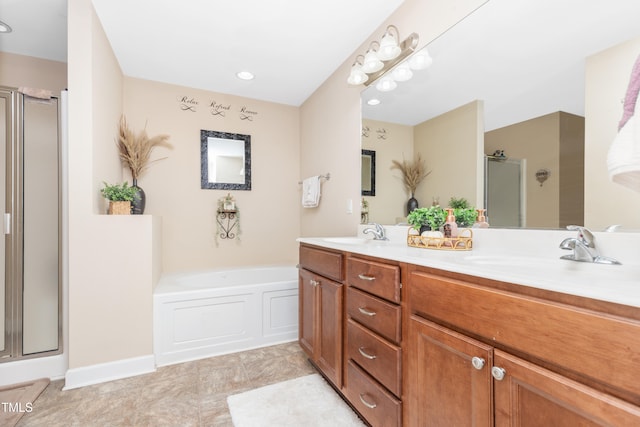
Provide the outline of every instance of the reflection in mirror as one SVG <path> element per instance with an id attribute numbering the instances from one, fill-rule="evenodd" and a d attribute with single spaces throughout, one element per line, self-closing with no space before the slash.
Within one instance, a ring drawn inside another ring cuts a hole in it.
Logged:
<path id="1" fill-rule="evenodd" d="M 241 190 L 251 190 L 251 137 L 247 135 L 205 130 L 201 130 L 201 188 L 206 189 Z"/>
<path id="2" fill-rule="evenodd" d="M 562 228 L 569 223 L 584 224 L 585 164 L 585 88 L 595 88 L 586 78 L 585 66 L 590 58 L 640 36 L 637 18 L 640 14 L 640 2 L 623 0 L 600 2 L 537 0 L 491 0 L 427 46 L 433 62 L 430 68 L 414 73 L 413 79 L 399 84 L 395 91 L 383 93 L 371 86 L 362 92 L 363 127 L 387 129 L 386 140 L 364 139 L 362 148 L 376 150 L 378 165 L 376 201 L 369 199 L 369 220 L 389 224 L 398 223 L 408 196 L 390 170 L 390 159 L 410 158 L 416 151 L 423 151 L 427 169 L 433 170 L 416 196 L 422 206 L 429 206 L 437 196 L 443 205 L 452 197 L 465 197 L 475 206 L 488 208 L 488 221 L 492 226 L 542 228 Z M 485 157 L 492 154 L 501 149 L 507 158 L 525 165 L 521 179 L 522 202 L 514 202 L 505 197 L 505 191 L 494 195 L 494 206 L 505 204 L 522 206 L 518 220 L 503 223 L 484 201 L 492 195 L 485 193 Z M 534 174 L 542 168 L 551 171 L 549 178 L 541 188 Z M 380 105 L 372 106 L 366 102 L 373 98 L 380 100 Z M 598 219 L 603 222 L 616 223 L 616 218 Z M 608 108 L 622 110 L 621 102 Z M 387 212 L 387 205 L 395 206 L 395 212 Z M 622 73 L 628 77 L 630 67 Z M 464 114 L 466 122 L 459 122 Z"/>
<path id="3" fill-rule="evenodd" d="M 375 187 L 376 159 L 376 155 L 375 151 L 371 150 L 367 150 L 363 149 L 361 157 L 362 158 L 361 171 L 362 176 L 361 179 L 362 186 L 361 193 L 364 196 L 375 196 Z"/>

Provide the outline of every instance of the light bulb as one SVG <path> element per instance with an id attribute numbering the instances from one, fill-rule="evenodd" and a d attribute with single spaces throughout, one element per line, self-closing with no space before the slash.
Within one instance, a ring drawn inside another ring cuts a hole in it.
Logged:
<path id="1" fill-rule="evenodd" d="M 387 61 L 396 58 L 401 52 L 401 50 L 397 43 L 396 39 L 390 32 L 386 32 L 380 43 L 380 47 L 378 53 L 378 57 L 380 60 Z"/>
<path id="2" fill-rule="evenodd" d="M 388 92 L 393 90 L 397 87 L 397 83 L 390 77 L 388 76 L 384 76 L 386 77 L 381 78 L 376 85 L 376 89 L 379 91 L 384 92 Z"/>
<path id="3" fill-rule="evenodd" d="M 366 73 L 373 73 L 378 71 L 382 69 L 384 65 L 377 55 L 375 50 L 369 49 L 365 55 L 362 67 L 362 71 Z"/>
<path id="4" fill-rule="evenodd" d="M 362 71 L 362 67 L 357 61 L 352 67 L 349 76 L 347 80 L 348 84 L 356 86 L 366 82 L 369 78 L 367 74 Z"/>
<path id="5" fill-rule="evenodd" d="M 428 68 L 432 64 L 433 60 L 426 49 L 424 49 L 418 52 L 417 52 L 409 58 L 409 65 L 412 70 L 420 70 Z"/>
<path id="6" fill-rule="evenodd" d="M 407 62 L 403 62 L 393 70 L 393 79 L 398 82 L 403 82 L 408 80 L 412 78 L 413 74 Z"/>

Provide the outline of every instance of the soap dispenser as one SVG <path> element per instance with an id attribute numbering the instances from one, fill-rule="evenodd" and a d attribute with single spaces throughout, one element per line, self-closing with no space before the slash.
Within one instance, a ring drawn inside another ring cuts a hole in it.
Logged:
<path id="1" fill-rule="evenodd" d="M 486 219 L 485 213 L 486 209 L 478 209 L 477 219 L 475 223 L 474 223 L 472 227 L 475 228 L 489 228 L 489 224 Z"/>
<path id="2" fill-rule="evenodd" d="M 450 237 L 454 238 L 458 236 L 458 228 L 455 217 L 453 212 L 453 208 L 447 208 L 447 217 L 446 221 L 444 225 L 444 231 L 445 237 Z"/>

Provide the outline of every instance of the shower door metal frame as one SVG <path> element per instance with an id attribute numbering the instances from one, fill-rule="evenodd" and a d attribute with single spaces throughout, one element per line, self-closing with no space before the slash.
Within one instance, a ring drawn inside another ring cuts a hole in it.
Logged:
<path id="1" fill-rule="evenodd" d="M 56 108 L 58 124 L 57 128 L 58 198 L 58 305 L 58 343 L 56 349 L 23 355 L 23 294 L 24 262 L 23 207 L 24 173 L 24 95 L 18 93 L 16 88 L 0 87 L 0 94 L 10 93 L 11 102 L 11 126 L 7 125 L 8 137 L 6 147 L 6 190 L 3 232 L 10 231 L 5 236 L 5 277 L 6 305 L 7 309 L 5 323 L 5 350 L 0 353 L 0 363 L 34 358 L 59 354 L 63 352 L 62 329 L 63 325 L 62 316 L 62 241 L 60 232 L 62 220 L 60 197 L 61 191 L 61 132 L 60 127 L 61 107 L 57 98 Z M 9 217 L 8 224 L 6 213 Z"/>

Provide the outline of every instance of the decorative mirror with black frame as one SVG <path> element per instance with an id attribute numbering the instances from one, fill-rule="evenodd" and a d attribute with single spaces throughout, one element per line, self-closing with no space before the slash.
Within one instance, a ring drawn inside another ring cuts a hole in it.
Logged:
<path id="1" fill-rule="evenodd" d="M 251 136 L 247 135 L 206 130 L 201 130 L 201 189 L 241 190 L 251 190 Z"/>
<path id="2" fill-rule="evenodd" d="M 375 196 L 375 154 L 376 154 L 374 150 L 368 150 L 362 149 L 362 163 L 361 170 L 362 176 L 361 180 L 362 184 L 361 193 L 362 196 Z"/>

